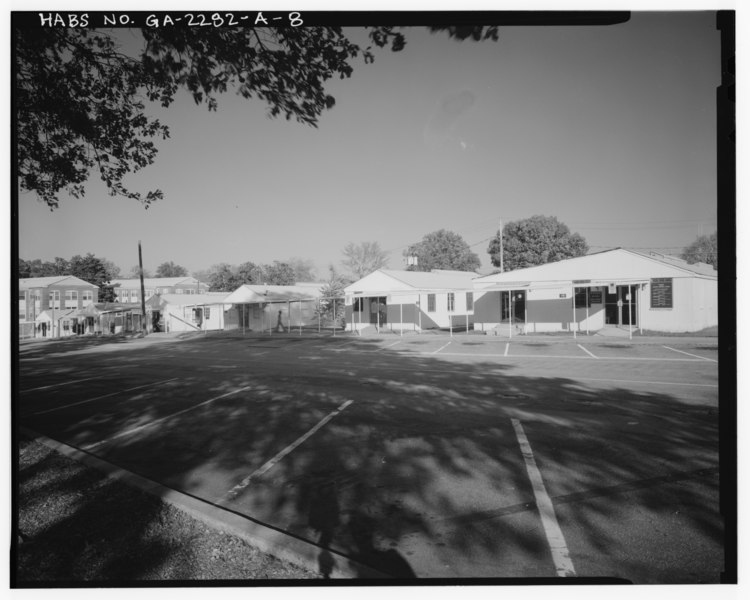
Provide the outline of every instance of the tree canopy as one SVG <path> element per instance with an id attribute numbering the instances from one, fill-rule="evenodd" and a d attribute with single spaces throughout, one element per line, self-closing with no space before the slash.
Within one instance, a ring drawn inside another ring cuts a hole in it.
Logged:
<path id="1" fill-rule="evenodd" d="M 584 238 L 579 233 L 571 233 L 567 225 L 559 221 L 556 217 L 537 215 L 526 219 L 509 222 L 502 229 L 503 271 L 510 271 L 584 255 L 588 252 L 588 246 Z M 495 267 L 500 267 L 500 233 L 491 240 L 487 250 Z"/>
<path id="2" fill-rule="evenodd" d="M 176 264 L 172 261 L 161 263 L 157 268 L 156 273 L 156 278 L 179 277 L 184 277 L 188 276 L 188 272 L 186 268 Z"/>
<path id="3" fill-rule="evenodd" d="M 27 261 L 19 258 L 19 277 L 24 278 L 58 276 L 73 276 L 95 285 L 99 288 L 99 301 L 111 301 L 115 298 L 110 282 L 119 276 L 121 270 L 113 263 L 103 258 L 99 258 L 89 252 L 86 256 L 76 255 L 69 260 L 57 257 L 52 261 L 42 261 L 38 259 Z"/>
<path id="4" fill-rule="evenodd" d="M 85 184 L 92 173 L 97 173 L 112 195 L 136 199 L 146 207 L 164 196 L 162 190 L 132 191 L 125 186 L 125 177 L 153 163 L 158 151 L 155 142 L 169 137 L 169 129 L 149 114 L 149 102 L 169 107 L 180 89 L 189 91 L 195 102 L 215 111 L 218 106 L 217 96 L 232 89 L 245 98 L 265 102 L 270 117 L 280 116 L 316 127 L 321 114 L 335 105 L 335 98 L 326 92 L 325 83 L 333 78 L 348 79 L 353 72 L 352 60 L 362 58 L 366 64 L 374 61 L 374 47 L 401 51 L 407 42 L 404 34 L 390 26 L 367 27 L 369 46 L 352 42 L 341 27 L 173 27 L 128 28 L 129 36 L 140 34 L 141 49 L 126 54 L 118 40 L 117 29 L 39 27 L 14 29 L 15 57 L 15 105 L 19 184 L 22 191 L 35 193 L 52 211 L 58 207 L 63 192 L 77 198 L 85 195 Z M 457 40 L 498 40 L 498 26 L 431 27 Z"/>
<path id="5" fill-rule="evenodd" d="M 459 234 L 442 229 L 425 235 L 421 241 L 410 246 L 404 253 L 405 257 L 417 257 L 417 264 L 409 264 L 406 270 L 421 271 L 430 271 L 434 269 L 469 271 L 475 271 L 480 268 L 481 262 L 477 254 L 471 251 L 470 247 Z"/>
<path id="6" fill-rule="evenodd" d="M 718 270 L 718 248 L 717 231 L 709 235 L 703 235 L 698 237 L 688 246 L 682 252 L 681 257 L 690 264 L 694 264 L 699 262 L 712 265 L 715 270 Z"/>
<path id="7" fill-rule="evenodd" d="M 349 40 L 339 27 L 241 28 L 142 28 L 142 49 L 132 57 L 124 53 L 114 31 L 79 28 L 16 28 L 15 108 L 17 120 L 18 177 L 21 191 L 35 192 L 52 210 L 58 206 L 62 191 L 79 198 L 85 194 L 85 184 L 92 171 L 97 172 L 111 195 L 136 199 L 146 206 L 164 196 L 158 188 L 144 193 L 131 191 L 124 186 L 124 177 L 153 163 L 158 150 L 153 140 L 168 138 L 170 130 L 148 114 L 147 102 L 157 102 L 168 108 L 180 88 L 188 90 L 197 104 L 206 104 L 209 110 L 217 110 L 217 95 L 233 88 L 245 98 L 257 98 L 267 103 L 270 116 L 280 115 L 315 127 L 321 113 L 335 104 L 334 98 L 325 92 L 324 83 L 333 77 L 348 78 L 353 70 L 349 60 L 362 56 L 367 63 L 374 59 L 371 47 L 363 48 Z M 370 39 L 376 46 L 400 50 L 404 44 L 404 36 L 389 27 L 371 28 Z"/>
<path id="8" fill-rule="evenodd" d="M 358 244 L 348 243 L 343 251 L 345 258 L 341 263 L 351 274 L 353 280 L 357 280 L 376 270 L 386 267 L 388 263 L 388 253 L 382 250 L 378 242 L 372 242 L 369 241 Z"/>

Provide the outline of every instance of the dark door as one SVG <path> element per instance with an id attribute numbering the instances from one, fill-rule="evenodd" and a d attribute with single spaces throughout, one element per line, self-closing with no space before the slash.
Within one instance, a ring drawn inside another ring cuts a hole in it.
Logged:
<path id="1" fill-rule="evenodd" d="M 635 286 L 617 286 L 614 294 L 610 293 L 608 289 L 605 294 L 605 323 L 608 325 L 624 325 L 637 324 L 637 295 Z"/>
<path id="2" fill-rule="evenodd" d="M 526 292 L 522 290 L 517 290 L 513 291 L 502 291 L 500 295 L 501 299 L 501 318 L 502 322 L 506 322 L 510 320 L 512 315 L 513 322 L 525 322 L 526 316 Z"/>

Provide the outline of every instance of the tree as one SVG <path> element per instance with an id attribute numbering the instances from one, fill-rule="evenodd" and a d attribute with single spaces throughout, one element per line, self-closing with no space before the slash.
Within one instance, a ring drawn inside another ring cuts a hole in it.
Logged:
<path id="1" fill-rule="evenodd" d="M 345 298 L 344 289 L 347 283 L 345 278 L 336 271 L 333 265 L 329 265 L 329 277 L 321 289 L 321 299 L 316 311 L 324 321 L 332 322 L 334 326 L 343 327 L 346 313 L 345 306 Z"/>
<path id="2" fill-rule="evenodd" d="M 718 270 L 718 248 L 717 231 L 709 235 L 701 235 L 682 251 L 681 258 L 685 260 L 690 264 L 694 264 L 699 262 L 712 265 L 714 270 Z"/>
<path id="3" fill-rule="evenodd" d="M 169 107 L 179 90 L 186 89 L 197 104 L 206 104 L 209 110 L 217 110 L 216 96 L 233 88 L 246 99 L 257 98 L 267 104 L 269 117 L 281 115 L 315 127 L 322 112 L 335 106 L 335 99 L 323 89 L 327 80 L 349 78 L 353 71 L 351 60 L 361 57 L 366 64 L 374 61 L 373 46 L 399 52 L 406 44 L 405 36 L 390 26 L 367 27 L 370 46 L 364 47 L 349 40 L 341 27 L 193 27 L 171 26 L 127 30 L 132 34 L 140 32 L 141 49 L 130 55 L 123 53 L 114 32 L 99 29 L 50 27 L 14 28 L 15 56 L 15 106 L 17 121 L 18 179 L 22 191 L 33 192 L 52 210 L 58 207 L 62 192 L 78 197 L 85 195 L 85 183 L 96 171 L 112 195 L 135 199 L 147 207 L 164 196 L 159 188 L 144 193 L 131 191 L 122 183 L 126 175 L 154 163 L 158 150 L 153 140 L 169 138 L 169 129 L 150 115 L 147 102 Z M 440 26 L 431 28 L 457 40 L 498 40 L 498 26 Z"/>
<path id="4" fill-rule="evenodd" d="M 157 268 L 156 273 L 156 278 L 177 277 L 186 277 L 188 273 L 187 269 L 171 261 L 160 264 Z"/>
<path id="5" fill-rule="evenodd" d="M 425 235 L 421 241 L 410 246 L 404 253 L 404 257 L 417 257 L 417 265 L 410 264 L 406 270 L 419 271 L 430 271 L 434 269 L 469 271 L 476 271 L 481 265 L 480 259 L 470 248 L 460 235 L 444 229 L 442 229 Z"/>
<path id="6" fill-rule="evenodd" d="M 315 265 L 314 261 L 310 259 L 306 259 L 298 257 L 293 257 L 286 261 L 295 272 L 295 282 L 309 282 L 316 281 L 317 277 Z"/>
<path id="7" fill-rule="evenodd" d="M 52 210 L 58 206 L 62 191 L 81 198 L 91 172 L 97 172 L 111 195 L 135 199 L 147 207 L 164 195 L 159 189 L 144 193 L 128 191 L 123 182 L 126 175 L 152 164 L 158 152 L 153 140 L 169 138 L 169 129 L 150 116 L 146 100 L 168 108 L 180 88 L 189 91 L 197 105 L 205 103 L 209 110 L 217 110 L 216 96 L 232 87 L 245 98 L 257 98 L 268 103 L 270 117 L 281 115 L 315 127 L 322 112 L 334 106 L 336 100 L 324 91 L 324 83 L 333 77 L 348 78 L 354 70 L 349 61 L 361 55 L 366 63 L 374 61 L 372 50 L 351 42 L 338 27 L 201 28 L 181 27 L 151 27 L 140 29 L 142 48 L 134 57 L 124 54 L 113 32 L 84 28 L 14 28 L 16 56 L 15 71 L 15 107 L 17 119 L 18 176 L 21 190 L 33 192 Z M 404 36 L 389 27 L 372 27 L 368 36 L 375 45 L 397 51 L 404 47 Z"/>
<path id="8" fill-rule="evenodd" d="M 584 255 L 588 252 L 588 246 L 584 238 L 578 233 L 571 234 L 569 228 L 555 217 L 537 215 L 527 219 L 506 223 L 502 230 L 503 270 L 508 271 L 524 268 Z M 500 267 L 500 233 L 491 240 L 487 251 L 491 257 L 492 264 L 496 267 Z"/>
<path id="9" fill-rule="evenodd" d="M 109 261 L 95 257 L 91 252 L 85 256 L 76 255 L 72 257 L 69 263 L 69 270 L 67 274 L 74 276 L 93 284 L 99 288 L 99 292 L 98 297 L 100 302 L 110 302 L 115 300 L 114 288 L 109 284 L 116 274 L 112 269 L 116 267 Z"/>
<path id="10" fill-rule="evenodd" d="M 296 282 L 294 269 L 286 262 L 275 261 L 270 265 L 264 265 L 262 268 L 263 276 L 262 274 L 263 283 L 270 285 L 294 285 Z"/>
<path id="11" fill-rule="evenodd" d="M 236 275 L 231 265 L 223 263 L 212 266 L 209 270 L 208 282 L 210 291 L 215 291 L 232 292 L 240 286 Z"/>
<path id="12" fill-rule="evenodd" d="M 372 272 L 385 267 L 388 265 L 388 253 L 382 250 L 378 242 L 363 242 L 359 244 L 350 243 L 344 248 L 343 253 L 346 258 L 342 263 L 350 272 L 354 280 L 358 280 Z"/>
<path id="13" fill-rule="evenodd" d="M 140 278 L 140 269 L 139 265 L 134 265 L 130 270 L 128 274 L 127 278 Z M 151 272 L 145 268 L 143 270 L 143 278 L 151 278 L 152 276 Z"/>

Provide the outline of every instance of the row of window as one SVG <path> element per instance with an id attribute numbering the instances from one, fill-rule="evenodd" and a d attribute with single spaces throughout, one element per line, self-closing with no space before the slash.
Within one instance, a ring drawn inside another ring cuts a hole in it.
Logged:
<path id="1" fill-rule="evenodd" d="M 176 289 L 165 287 L 166 288 L 145 289 L 145 293 L 147 298 L 155 294 L 163 294 L 170 293 L 194 295 L 200 292 L 194 289 L 176 288 Z M 124 303 L 135 303 L 139 302 L 139 290 L 133 290 L 121 289 L 116 291 L 118 301 Z"/>
<path id="2" fill-rule="evenodd" d="M 433 293 L 429 293 L 427 296 L 427 312 L 436 312 L 437 308 L 437 294 Z M 455 300 L 456 294 L 452 292 L 446 294 L 446 304 L 448 312 L 455 312 Z M 353 309 L 356 312 L 362 312 L 364 309 L 364 298 L 354 298 Z M 473 292 L 466 292 L 466 311 L 468 312 L 473 311 Z M 371 299 L 371 303 L 375 301 L 375 299 Z"/>

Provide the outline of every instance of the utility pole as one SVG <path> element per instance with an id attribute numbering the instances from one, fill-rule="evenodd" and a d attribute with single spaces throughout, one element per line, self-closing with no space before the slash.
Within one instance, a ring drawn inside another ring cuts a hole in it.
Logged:
<path id="1" fill-rule="evenodd" d="M 145 291 L 143 271 L 141 241 L 139 240 L 138 244 L 139 266 L 139 270 L 141 293 L 142 322 L 142 326 L 144 337 L 148 333 L 147 329 L 148 329 L 146 314 L 145 301 Z"/>
<path id="2" fill-rule="evenodd" d="M 499 226 L 500 248 L 500 273 L 504 272 L 503 257 L 503 228 L 502 219 L 499 219 Z"/>

